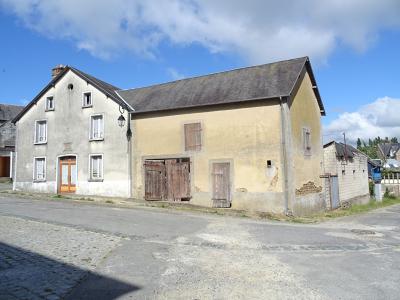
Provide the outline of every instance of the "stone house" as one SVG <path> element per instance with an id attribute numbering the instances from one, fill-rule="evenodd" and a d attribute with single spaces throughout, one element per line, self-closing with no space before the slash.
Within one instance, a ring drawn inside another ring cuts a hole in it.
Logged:
<path id="1" fill-rule="evenodd" d="M 324 183 L 327 207 L 335 208 L 348 202 L 355 203 L 368 203 L 370 199 L 369 189 L 368 164 L 368 157 L 364 154 L 350 145 L 344 144 L 333 141 L 324 145 L 324 169 L 325 185 Z M 337 199 L 331 199 L 333 193 L 337 195 Z M 337 191 L 330 191 L 333 189 L 337 189 Z"/>
<path id="2" fill-rule="evenodd" d="M 15 125 L 11 121 L 24 107 L 20 106 L 5 104 L 0 104 L 0 177 L 4 177 L 11 178 L 14 161 L 13 159 L 14 155 L 15 145 Z"/>
<path id="3" fill-rule="evenodd" d="M 321 175 L 323 156 L 320 119 L 325 113 L 309 60 L 305 57 L 258 66 L 239 69 L 136 89 L 122 90 L 69 66 L 55 68 L 53 79 L 14 120 L 17 126 L 17 160 L 15 189 L 49 192 L 73 192 L 79 194 L 131 197 L 149 200 L 186 201 L 198 205 L 282 213 L 304 214 L 325 208 Z"/>

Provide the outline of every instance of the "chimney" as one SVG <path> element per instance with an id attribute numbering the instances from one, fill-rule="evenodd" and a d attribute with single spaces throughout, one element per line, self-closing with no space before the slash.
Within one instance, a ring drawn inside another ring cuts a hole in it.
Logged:
<path id="1" fill-rule="evenodd" d="M 66 66 L 61 64 L 60 64 L 56 66 L 52 69 L 52 77 L 53 79 L 57 76 L 64 70 Z"/>

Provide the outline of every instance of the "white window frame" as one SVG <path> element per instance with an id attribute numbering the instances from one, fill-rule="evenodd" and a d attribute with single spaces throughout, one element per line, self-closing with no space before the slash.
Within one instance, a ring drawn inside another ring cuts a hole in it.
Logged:
<path id="1" fill-rule="evenodd" d="M 93 93 L 90 91 L 85 91 L 87 92 L 83 92 L 82 95 L 82 108 L 89 108 L 93 106 Z M 85 100 L 85 96 L 86 94 L 90 94 L 91 103 L 88 105 L 86 105 Z"/>
<path id="2" fill-rule="evenodd" d="M 55 109 L 55 103 L 54 96 L 49 96 L 47 97 L 46 98 L 46 111 L 54 111 Z M 49 108 L 49 99 L 51 98 L 53 103 L 53 107 L 51 108 Z"/>
<path id="3" fill-rule="evenodd" d="M 89 177 L 88 181 L 103 181 L 104 179 L 104 155 L 99 153 L 95 154 L 89 154 L 88 171 L 89 169 L 88 176 L 89 174 L 88 178 Z M 101 176 L 99 177 L 94 178 L 92 172 L 92 157 L 94 157 L 97 156 L 101 157 Z"/>
<path id="4" fill-rule="evenodd" d="M 40 156 L 38 157 L 34 157 L 33 160 L 33 181 L 36 182 L 44 182 L 46 181 L 47 165 L 47 160 L 45 156 Z M 44 177 L 40 179 L 37 176 L 37 168 L 36 161 L 39 159 L 43 159 L 44 161 L 44 170 L 43 175 Z"/>
<path id="5" fill-rule="evenodd" d="M 89 121 L 89 141 L 103 141 L 104 139 L 104 120 L 105 118 L 103 113 L 99 113 L 101 114 L 94 114 L 90 116 Z M 93 135 L 92 120 L 94 117 L 99 117 L 97 116 L 101 116 L 102 120 L 101 124 L 101 128 L 102 136 L 100 137 L 96 137 L 96 139 Z"/>
<path id="6" fill-rule="evenodd" d="M 48 128 L 48 124 L 47 119 L 44 119 L 40 120 L 35 120 L 34 133 L 34 144 L 37 145 L 42 144 L 46 144 L 48 139 L 47 140 Z M 37 141 L 37 127 L 39 122 L 45 122 L 45 140 L 43 141 Z"/>

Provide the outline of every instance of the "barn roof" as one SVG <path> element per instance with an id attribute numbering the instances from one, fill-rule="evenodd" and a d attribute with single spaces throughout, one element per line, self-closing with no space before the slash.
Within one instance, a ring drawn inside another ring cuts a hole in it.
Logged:
<path id="1" fill-rule="evenodd" d="M 312 84 L 315 96 L 318 102 L 321 114 L 325 116 L 325 110 L 317 86 L 308 56 L 294 59 L 238 69 L 161 84 L 140 88 L 122 90 L 114 86 L 70 66 L 66 66 L 13 120 L 15 124 L 35 103 L 69 71 L 71 71 L 98 89 L 115 102 L 133 113 L 142 113 L 187 108 L 263 100 L 273 100 L 282 97 L 291 97 L 295 93 L 303 74 L 308 71 Z"/>
<path id="2" fill-rule="evenodd" d="M 13 119 L 23 108 L 23 106 L 12 105 L 8 104 L 0 104 L 0 121 L 7 121 Z"/>
<path id="3" fill-rule="evenodd" d="M 325 116 L 325 111 L 315 80 L 308 57 L 303 57 L 294 59 L 228 71 L 202 76 L 174 81 L 172 82 L 145 87 L 118 91 L 119 95 L 134 108 L 135 113 L 142 113 L 204 106 L 261 100 L 274 99 L 291 96 L 299 79 L 306 69 L 310 75 L 314 88 L 314 92 L 320 108 L 321 114 Z"/>
<path id="4" fill-rule="evenodd" d="M 332 141 L 322 146 L 325 148 L 330 146 L 334 144 L 336 152 L 337 157 L 344 158 L 342 157 L 352 158 L 356 155 L 361 154 L 367 156 L 359 151 L 359 150 L 348 144 L 340 143 L 333 141 Z"/>

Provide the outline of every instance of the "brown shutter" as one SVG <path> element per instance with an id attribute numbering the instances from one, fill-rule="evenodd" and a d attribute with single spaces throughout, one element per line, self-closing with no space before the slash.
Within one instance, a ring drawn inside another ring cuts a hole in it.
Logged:
<path id="1" fill-rule="evenodd" d="M 197 151 L 201 150 L 202 145 L 201 136 L 201 123 L 192 123 L 188 124 L 184 124 L 185 141 L 185 151 Z"/>

